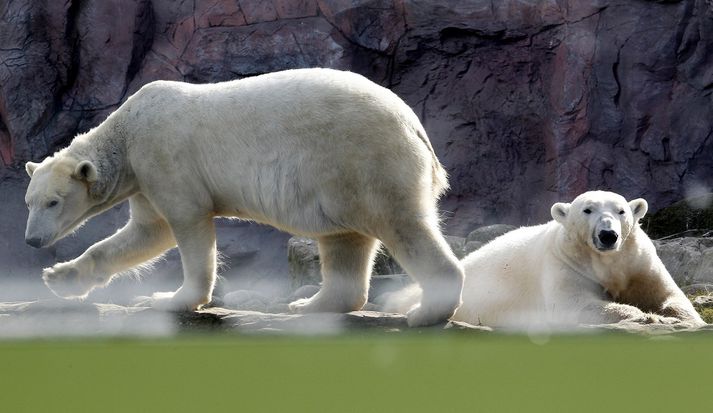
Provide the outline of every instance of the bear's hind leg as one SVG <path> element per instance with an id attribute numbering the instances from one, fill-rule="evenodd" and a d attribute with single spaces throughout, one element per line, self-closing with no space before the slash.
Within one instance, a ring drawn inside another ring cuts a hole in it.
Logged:
<path id="1" fill-rule="evenodd" d="M 320 291 L 312 297 L 292 302 L 289 306 L 292 311 L 300 313 L 313 312 L 346 312 L 360 310 L 367 301 L 369 281 L 374 257 L 378 243 L 376 239 L 356 233 L 347 233 L 322 237 L 318 239 L 318 243 L 321 262 L 321 270 L 323 281 Z"/>
<path id="2" fill-rule="evenodd" d="M 415 305 L 407 314 L 409 326 L 416 326 L 431 325 L 450 318 L 461 303 L 461 293 L 464 277 L 464 272 L 462 266 L 451 250 L 445 239 L 439 230 L 434 215 L 431 219 L 409 220 L 393 220 L 390 226 L 381 229 L 380 238 L 399 263 L 420 285 L 423 292 L 420 304 Z"/>

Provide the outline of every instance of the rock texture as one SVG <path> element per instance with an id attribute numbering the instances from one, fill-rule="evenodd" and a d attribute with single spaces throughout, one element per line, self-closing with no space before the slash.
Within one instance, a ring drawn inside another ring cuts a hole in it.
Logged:
<path id="1" fill-rule="evenodd" d="M 318 246 L 316 241 L 308 238 L 297 237 L 293 237 L 288 240 L 288 257 L 290 281 L 293 288 L 297 288 L 303 285 L 314 285 L 321 283 L 321 276 Z"/>
<path id="2" fill-rule="evenodd" d="M 654 241 L 659 256 L 669 272 L 670 272 L 677 284 L 681 287 L 698 284 L 709 284 L 713 283 L 713 238 L 705 238 L 684 237 L 667 240 Z"/>
<path id="3" fill-rule="evenodd" d="M 276 334 L 321 335 L 327 334 L 332 335 L 350 331 L 369 330 L 373 332 L 396 332 L 416 329 L 409 329 L 404 315 L 370 311 L 358 311 L 344 314 L 332 313 L 304 314 L 270 313 L 254 311 L 245 311 L 214 307 L 193 312 L 175 313 L 156 311 L 146 307 L 131 307 L 109 304 L 92 304 L 53 299 L 47 300 L 7 303 L 0 303 L 0 338 L 103 336 L 170 336 L 183 332 L 195 332 L 199 331 Z M 465 323 L 445 323 L 422 330 L 434 331 L 442 329 L 465 330 L 476 332 L 488 332 L 493 330 L 487 327 L 469 325 Z"/>
<path id="4" fill-rule="evenodd" d="M 55 299 L 47 300 L 7 303 L 0 302 L 0 339 L 14 338 L 138 336 L 147 337 L 168 337 L 183 333 L 209 332 L 252 334 L 332 335 L 358 332 L 383 333 L 428 333 L 437 334 L 465 332 L 479 334 L 499 331 L 486 326 L 477 326 L 461 322 L 450 322 L 418 329 L 408 328 L 405 315 L 368 311 L 357 311 L 345 314 L 329 313 L 303 314 L 271 313 L 228 309 L 219 307 L 213 307 L 193 312 L 175 313 L 156 311 L 146 307 L 131 307 L 109 304 L 80 303 Z M 584 325 L 573 331 L 578 333 L 618 331 L 647 335 L 712 331 L 711 325 L 693 330 L 682 325 L 647 324 L 631 322 L 621 322 L 616 324 L 594 325 Z"/>

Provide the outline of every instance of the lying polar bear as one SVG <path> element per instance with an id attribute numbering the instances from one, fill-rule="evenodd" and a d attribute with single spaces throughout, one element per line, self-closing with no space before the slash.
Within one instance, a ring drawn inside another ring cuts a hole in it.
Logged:
<path id="1" fill-rule="evenodd" d="M 628 202 L 618 194 L 601 191 L 591 191 L 578 196 L 571 204 L 555 203 L 550 210 L 554 221 L 538 226 L 520 228 L 504 234 L 463 259 L 466 276 L 463 292 L 463 302 L 452 319 L 471 323 L 518 330 L 554 329 L 571 327 L 581 324 L 601 324 L 627 320 L 646 323 L 685 323 L 693 327 L 705 324 L 688 299 L 677 286 L 656 253 L 655 247 L 638 224 L 649 206 L 643 198 Z M 420 291 L 415 285 L 391 296 L 386 305 L 386 311 L 401 311 L 417 301 Z"/>
<path id="2" fill-rule="evenodd" d="M 128 198 L 132 214 L 127 225 L 117 233 L 87 249 L 80 257 L 44 270 L 43 279 L 51 290 L 61 297 L 84 297 L 95 287 L 107 285 L 113 275 L 136 266 L 177 245 L 181 255 L 184 283 L 176 292 L 153 294 L 153 305 L 173 309 L 193 309 L 210 301 L 216 277 L 216 243 L 213 217 L 220 216 L 236 217 L 268 224 L 285 231 L 317 239 L 322 260 L 323 287 L 314 297 L 291 303 L 295 312 L 348 311 L 360 309 L 366 303 L 372 262 L 380 240 L 423 288 L 423 300 L 407 314 L 410 325 L 429 325 L 451 316 L 460 302 L 463 270 L 438 228 L 437 200 L 447 187 L 446 173 L 435 155 L 424 130 L 414 112 L 392 92 L 356 74 L 326 69 L 297 69 L 223 83 L 200 85 L 160 80 L 144 86 L 97 127 L 78 137 L 66 148 L 38 164 L 30 162 L 25 166 L 31 178 L 26 197 L 29 213 L 25 241 L 33 247 L 47 247 L 68 234 L 87 219 Z"/>

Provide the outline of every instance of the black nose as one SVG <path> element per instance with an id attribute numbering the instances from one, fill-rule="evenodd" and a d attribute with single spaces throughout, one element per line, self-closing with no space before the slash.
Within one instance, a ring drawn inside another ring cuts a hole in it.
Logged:
<path id="1" fill-rule="evenodd" d="M 610 247 L 608 246 L 613 246 L 616 242 L 618 238 L 618 234 L 614 231 L 610 230 L 603 230 L 599 232 L 598 237 L 601 243 L 605 246 Z"/>
<path id="2" fill-rule="evenodd" d="M 42 244 L 41 242 L 41 238 L 34 237 L 32 238 L 26 238 L 26 243 L 32 247 L 36 248 L 40 248 Z"/>

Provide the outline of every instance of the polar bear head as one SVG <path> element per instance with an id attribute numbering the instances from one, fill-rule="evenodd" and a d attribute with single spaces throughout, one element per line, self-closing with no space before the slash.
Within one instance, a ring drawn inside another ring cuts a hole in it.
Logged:
<path id="1" fill-rule="evenodd" d="M 59 154 L 52 157 L 46 158 L 42 163 L 27 162 L 26 169 L 31 178 L 25 197 L 25 201 L 29 210 L 25 236 L 27 244 L 37 248 L 49 246 L 69 233 L 88 218 L 90 210 L 94 204 L 91 192 L 92 184 L 97 181 L 97 169 L 91 161 L 85 160 L 81 161 Z"/>
<path id="2" fill-rule="evenodd" d="M 579 195 L 571 204 L 565 203 L 557 203 L 552 206 L 551 211 L 552 217 L 561 224 L 573 235 L 596 251 L 602 253 L 618 251 L 634 227 L 647 212 L 648 204 L 644 199 L 638 199 L 628 202 L 621 196 L 615 193 L 603 191 L 591 191 Z"/>

